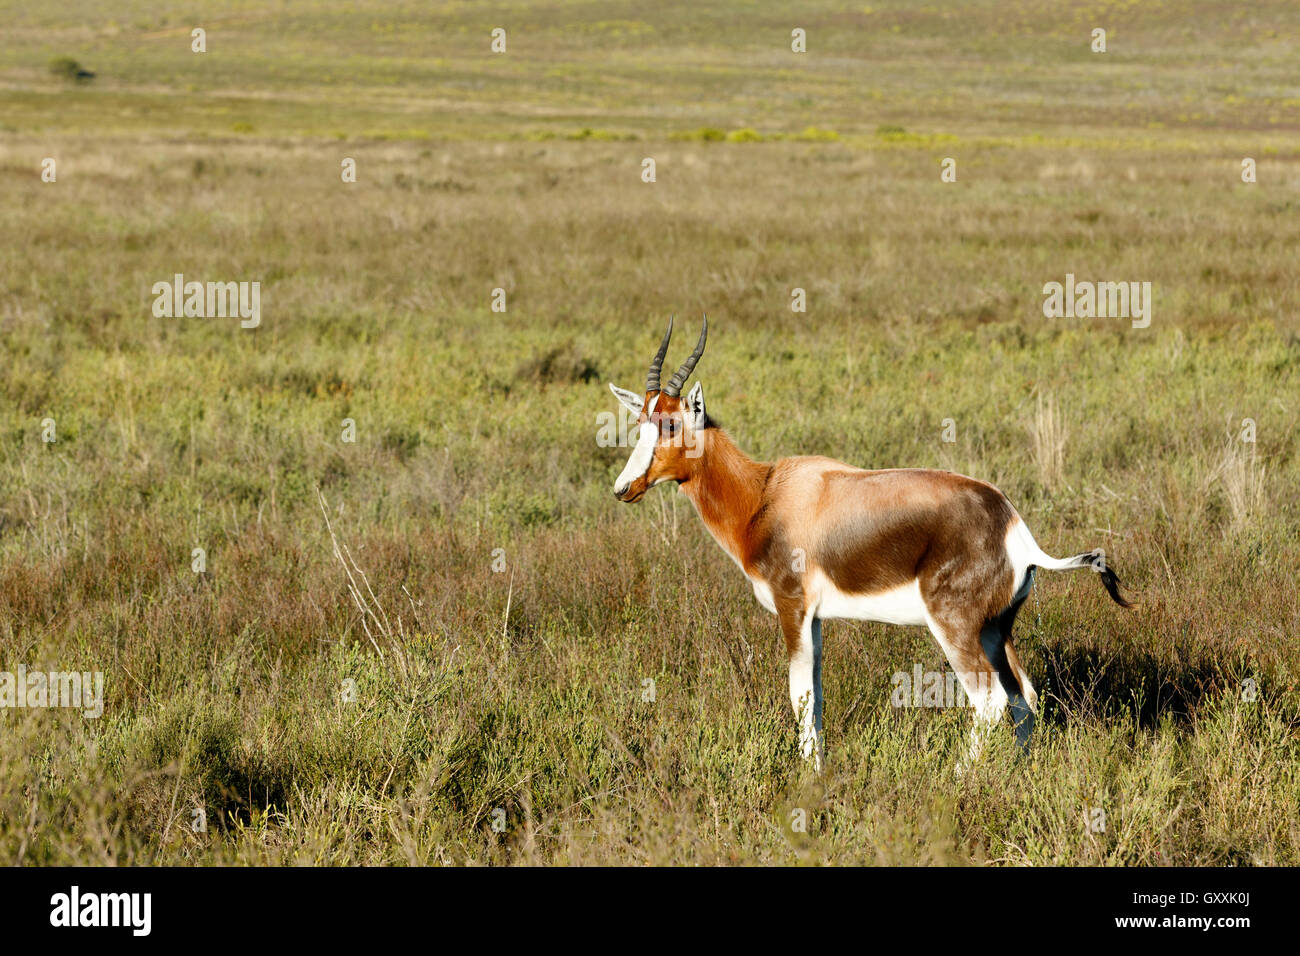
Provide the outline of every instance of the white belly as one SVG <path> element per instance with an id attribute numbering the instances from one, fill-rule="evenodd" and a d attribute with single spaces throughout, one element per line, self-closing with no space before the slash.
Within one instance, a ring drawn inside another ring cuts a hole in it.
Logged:
<path id="1" fill-rule="evenodd" d="M 841 591 L 823 574 L 815 571 L 813 585 L 817 617 L 828 619 L 834 618 L 864 620 L 903 625 L 925 625 L 927 621 L 927 609 L 921 596 L 918 579 L 889 590 L 868 594 L 847 594 Z"/>

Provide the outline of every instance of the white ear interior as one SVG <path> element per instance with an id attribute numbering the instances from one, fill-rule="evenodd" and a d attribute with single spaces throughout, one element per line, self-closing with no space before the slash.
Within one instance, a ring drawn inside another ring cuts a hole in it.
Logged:
<path id="1" fill-rule="evenodd" d="M 641 411 L 643 403 L 643 398 L 638 394 L 625 389 L 622 389 L 610 383 L 609 388 L 621 404 L 635 414 L 639 415 Z"/>
<path id="2" fill-rule="evenodd" d="M 701 383 L 697 382 L 687 395 L 687 408 L 691 417 L 692 427 L 699 427 L 706 419 L 704 398 Z"/>

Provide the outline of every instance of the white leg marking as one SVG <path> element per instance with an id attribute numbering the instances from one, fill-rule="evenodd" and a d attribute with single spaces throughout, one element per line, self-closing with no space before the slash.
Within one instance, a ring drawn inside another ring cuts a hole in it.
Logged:
<path id="1" fill-rule="evenodd" d="M 800 743 L 804 757 L 812 762 L 816 771 L 821 772 L 823 755 L 822 740 L 822 719 L 823 703 L 821 677 L 822 647 L 821 621 L 808 612 L 801 627 L 800 644 L 790 659 L 789 682 L 791 703 L 800 726 Z"/>
<path id="2" fill-rule="evenodd" d="M 1000 722 L 1008 702 L 1007 696 L 995 674 L 976 673 L 963 675 L 963 683 L 974 710 L 974 724 L 972 728 L 970 746 L 965 763 L 969 765 L 978 760 L 982 752 L 984 742 L 989 734 Z"/>
<path id="3" fill-rule="evenodd" d="M 1036 714 L 1037 710 L 1038 696 L 1027 674 L 1022 672 L 1017 674 L 1022 690 L 1022 695 L 1025 699 L 1031 711 Z"/>
<path id="4" fill-rule="evenodd" d="M 940 625 L 926 612 L 926 623 L 939 644 L 961 683 L 974 712 L 974 720 L 967 757 L 957 765 L 957 773 L 960 777 L 967 767 L 978 759 L 982 751 L 985 737 L 1000 721 L 1008 702 L 1008 698 L 996 674 L 991 671 L 966 671 L 960 666 L 954 654 L 954 649 Z"/>

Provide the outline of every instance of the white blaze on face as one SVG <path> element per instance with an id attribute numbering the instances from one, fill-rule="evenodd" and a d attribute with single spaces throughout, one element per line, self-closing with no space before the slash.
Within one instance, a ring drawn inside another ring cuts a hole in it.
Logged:
<path id="1" fill-rule="evenodd" d="M 638 440 L 622 473 L 616 481 L 614 490 L 616 495 L 621 495 L 636 479 L 645 475 L 651 465 L 658 438 L 658 428 L 652 418 L 659 397 L 657 393 L 651 401 L 647 414 L 647 420 L 639 426 Z"/>

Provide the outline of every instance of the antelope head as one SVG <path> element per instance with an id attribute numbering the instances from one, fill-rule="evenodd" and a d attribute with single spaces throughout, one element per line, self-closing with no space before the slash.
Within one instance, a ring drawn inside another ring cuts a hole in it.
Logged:
<path id="1" fill-rule="evenodd" d="M 699 435 L 708 425 L 701 385 L 697 382 L 684 401 L 679 392 L 692 373 L 704 350 L 707 336 L 707 317 L 705 317 L 697 346 L 667 383 L 661 387 L 660 374 L 672 332 L 672 320 L 650 365 L 643 397 L 634 392 L 609 385 L 619 402 L 637 416 L 636 443 L 625 467 L 614 485 L 614 496 L 627 504 L 640 500 L 649 488 L 663 481 L 683 482 L 689 479 L 693 463 L 699 456 Z"/>

